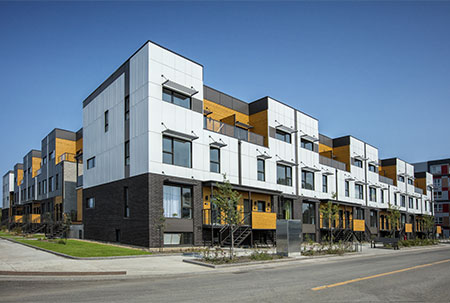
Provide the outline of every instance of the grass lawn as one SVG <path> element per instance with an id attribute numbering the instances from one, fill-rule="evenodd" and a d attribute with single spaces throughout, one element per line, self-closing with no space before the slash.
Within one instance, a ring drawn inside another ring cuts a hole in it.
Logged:
<path id="1" fill-rule="evenodd" d="M 77 257 L 101 257 L 120 256 L 143 255 L 148 255 L 152 253 L 141 250 L 126 248 L 102 244 L 82 241 L 77 240 L 73 239 L 68 239 L 66 244 L 60 244 L 56 242 L 52 242 L 33 240 L 28 240 L 23 238 L 21 239 L 15 239 L 16 241 L 53 251 Z"/>

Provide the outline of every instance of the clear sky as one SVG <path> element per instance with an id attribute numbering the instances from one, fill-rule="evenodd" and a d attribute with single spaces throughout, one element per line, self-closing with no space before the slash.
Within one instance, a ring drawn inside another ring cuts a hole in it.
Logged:
<path id="1" fill-rule="evenodd" d="M 2 175 L 32 149 L 40 149 L 40 141 L 55 127 L 77 131 L 82 125 L 82 101 L 137 49 L 147 40 L 152 40 L 204 65 L 204 79 L 206 84 L 245 101 L 252 101 L 267 95 L 291 105 L 319 119 L 320 132 L 332 137 L 350 134 L 379 148 L 380 158 L 397 157 L 413 162 L 450 156 L 450 2 L 386 2 L 351 1 L 347 2 L 166 2 L 0 2 L 0 89 L 2 142 L 0 167 Z"/>

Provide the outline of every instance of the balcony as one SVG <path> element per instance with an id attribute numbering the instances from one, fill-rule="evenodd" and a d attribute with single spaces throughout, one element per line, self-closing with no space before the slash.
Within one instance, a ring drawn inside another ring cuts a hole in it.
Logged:
<path id="1" fill-rule="evenodd" d="M 415 187 L 415 193 L 421 194 L 422 195 L 423 194 L 423 190 L 420 188 Z"/>
<path id="2" fill-rule="evenodd" d="M 384 176 L 380 175 L 379 176 L 379 182 L 381 182 L 387 184 L 392 185 L 394 184 L 393 180 Z"/>
<path id="3" fill-rule="evenodd" d="M 76 162 L 76 158 L 74 157 L 77 155 L 70 153 L 66 153 L 62 154 L 62 155 L 58 157 L 58 163 L 63 161 Z"/>
<path id="4" fill-rule="evenodd" d="M 323 165 L 329 166 L 340 170 L 346 170 L 346 164 L 342 162 L 334 160 L 330 158 L 323 156 L 319 155 L 319 163 Z"/>
<path id="5" fill-rule="evenodd" d="M 276 213 L 268 212 L 252 212 L 251 217 L 251 224 L 253 229 L 274 230 L 276 229 L 276 223 L 277 217 Z"/>
<path id="6" fill-rule="evenodd" d="M 248 131 L 248 130 L 231 125 L 221 122 L 204 116 L 204 129 L 206 129 L 218 133 L 239 139 L 240 140 L 259 145 L 264 146 L 264 136 Z"/>

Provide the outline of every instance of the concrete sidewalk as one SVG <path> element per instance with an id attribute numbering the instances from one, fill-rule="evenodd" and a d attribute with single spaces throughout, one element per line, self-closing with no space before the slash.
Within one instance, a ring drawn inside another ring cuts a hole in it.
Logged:
<path id="1" fill-rule="evenodd" d="M 375 256 L 388 256 L 394 254 L 400 254 L 410 252 L 443 248 L 448 247 L 448 245 L 441 245 L 430 247 L 404 248 L 400 250 L 385 249 L 381 248 L 372 249 L 368 244 L 363 246 L 362 251 L 358 253 L 352 253 L 341 256 L 330 256 L 306 257 L 302 256 L 294 259 L 290 262 L 258 264 L 216 269 L 209 268 L 197 265 L 185 263 L 182 259 L 190 259 L 195 258 L 190 256 L 183 256 L 178 254 L 163 256 L 152 256 L 136 258 L 111 259 L 95 260 L 79 260 L 69 259 L 48 253 L 2 239 L 0 239 L 0 272 L 9 272 L 12 274 L 22 272 L 43 272 L 48 274 L 58 272 L 66 272 L 70 276 L 77 277 L 76 273 L 90 272 L 99 275 L 102 273 L 126 271 L 126 277 L 137 277 L 141 276 L 152 277 L 185 275 L 206 273 L 211 272 L 221 272 L 240 271 L 252 268 L 261 268 L 290 266 L 291 262 L 313 263 L 320 262 L 337 262 L 345 258 L 355 258 Z M 11 276 L 3 276 L 3 279 L 13 277 Z M 123 275 L 115 277 L 125 277 Z"/>

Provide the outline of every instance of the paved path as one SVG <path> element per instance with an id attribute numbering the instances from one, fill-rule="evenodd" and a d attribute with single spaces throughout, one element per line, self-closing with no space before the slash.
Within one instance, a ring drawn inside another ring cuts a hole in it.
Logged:
<path id="1" fill-rule="evenodd" d="M 274 267 L 247 268 L 231 271 L 211 271 L 200 274 L 163 277 L 118 279 L 110 280 L 62 280 L 0 281 L 0 302 L 235 302 L 384 302 L 388 301 L 403 302 L 450 302 L 450 290 L 448 283 L 450 276 L 450 245 L 437 248 L 408 250 L 388 254 L 385 250 L 375 255 L 364 254 L 357 257 L 340 257 L 317 259 L 310 259 Z"/>

